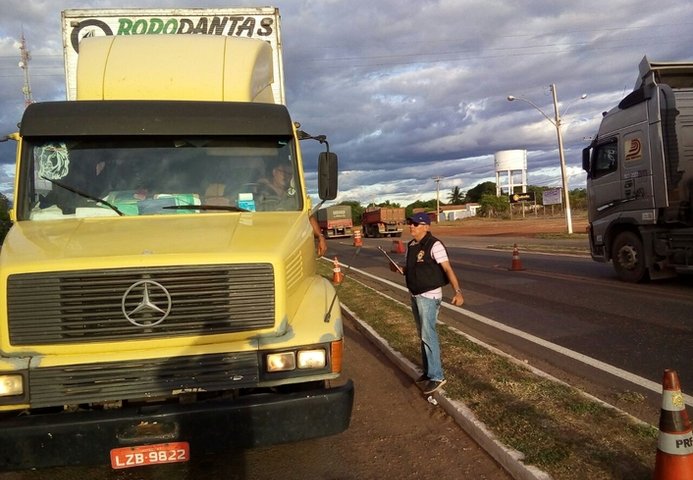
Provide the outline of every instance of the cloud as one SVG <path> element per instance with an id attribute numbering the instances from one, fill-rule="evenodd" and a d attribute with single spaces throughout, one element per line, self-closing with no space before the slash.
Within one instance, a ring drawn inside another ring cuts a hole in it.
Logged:
<path id="1" fill-rule="evenodd" d="M 638 64 L 644 55 L 656 60 L 690 60 L 690 46 L 693 42 L 693 3 L 661 0 L 655 10 L 645 0 L 611 1 L 608 14 L 603 14 L 603 1 L 576 2 L 488 0 L 426 0 L 405 4 L 393 1 L 276 1 L 281 13 L 287 103 L 293 117 L 307 132 L 327 134 L 331 149 L 340 155 L 340 198 L 366 203 L 390 200 L 406 204 L 417 199 L 435 198 L 436 184 L 430 177 L 441 176 L 442 199 L 455 185 L 467 190 L 484 181 L 495 181 L 493 153 L 508 149 L 527 149 L 530 185 L 560 186 L 560 174 L 554 126 L 526 101 L 507 102 L 508 94 L 529 99 L 550 118 L 554 112 L 549 86 L 555 83 L 563 116 L 565 150 L 571 189 L 585 186 L 580 168 L 581 150 L 596 130 L 603 111 L 610 109 L 634 87 Z M 0 24 L 0 75 L 4 81 L 0 94 L 0 135 L 16 129 L 24 103 L 22 91 L 23 77 L 16 45 L 23 31 L 32 55 L 30 66 L 32 95 L 38 101 L 64 98 L 60 9 L 120 7 L 121 2 L 69 0 L 59 3 L 34 0 L 6 0 Z M 320 145 L 303 142 L 308 181 L 313 180 Z M 186 7 L 191 3 L 181 0 L 147 0 L 139 2 L 139 7 Z M 11 164 L 15 160 L 8 147 L 0 147 L 0 164 Z M 4 178 L 14 170 L 2 168 L 1 190 L 12 184 Z M 227 7 L 227 1 L 206 1 L 206 6 Z M 257 2 L 235 2 L 254 6 Z"/>

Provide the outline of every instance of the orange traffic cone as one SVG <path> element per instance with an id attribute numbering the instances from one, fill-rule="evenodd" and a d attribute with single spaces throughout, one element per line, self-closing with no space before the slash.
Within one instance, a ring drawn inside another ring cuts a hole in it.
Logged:
<path id="1" fill-rule="evenodd" d="M 339 262 L 337 258 L 337 256 L 335 256 L 333 262 L 333 275 L 332 282 L 334 285 L 338 285 L 342 283 L 344 276 L 341 270 Z"/>
<path id="2" fill-rule="evenodd" d="M 362 239 L 361 232 L 360 230 L 355 230 L 353 234 L 353 244 L 355 247 L 359 247 L 363 245 Z"/>
<path id="3" fill-rule="evenodd" d="M 666 480 L 670 479 L 683 480 L 693 480 L 693 432 L 686 410 L 684 398 L 682 394 L 678 376 L 675 370 L 664 370 L 663 383 L 662 405 L 660 417 L 658 443 L 654 475 L 654 480 Z"/>
<path id="4" fill-rule="evenodd" d="M 514 244 L 512 255 L 512 261 L 511 266 L 509 270 L 512 271 L 520 271 L 524 270 L 522 263 L 520 259 L 519 250 L 517 246 L 517 244 Z"/>
<path id="5" fill-rule="evenodd" d="M 391 252 L 401 254 L 405 253 L 405 248 L 403 242 L 400 240 L 394 240 L 392 244 Z"/>

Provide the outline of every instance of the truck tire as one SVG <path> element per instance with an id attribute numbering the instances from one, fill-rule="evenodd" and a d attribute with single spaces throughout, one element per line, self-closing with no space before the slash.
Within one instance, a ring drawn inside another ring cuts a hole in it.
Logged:
<path id="1" fill-rule="evenodd" d="M 637 234 L 629 231 L 626 231 L 619 234 L 615 239 L 612 246 L 612 260 L 615 271 L 621 280 L 632 283 L 642 282 L 648 278 L 648 271 L 645 262 L 643 243 Z"/>

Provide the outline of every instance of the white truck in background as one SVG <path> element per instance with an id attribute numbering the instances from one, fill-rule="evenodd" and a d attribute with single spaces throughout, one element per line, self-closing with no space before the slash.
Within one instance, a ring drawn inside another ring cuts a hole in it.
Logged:
<path id="1" fill-rule="evenodd" d="M 341 309 L 332 283 L 318 273 L 313 230 L 309 221 L 311 210 L 299 140 L 313 138 L 323 143 L 324 137 L 307 135 L 293 122 L 283 101 L 279 12 L 273 7 L 253 9 L 69 10 L 63 13 L 68 100 L 28 105 L 18 132 L 9 136 L 17 142 L 13 222 L 0 254 L 0 470 L 34 469 L 60 465 L 108 464 L 117 469 L 186 461 L 211 453 L 333 435 L 348 429 L 353 402 L 354 383 L 341 377 L 344 339 Z M 336 198 L 337 157 L 327 150 L 318 158 L 318 196 L 325 201 Z M 292 180 L 282 198 L 259 194 L 257 180 L 278 168 Z"/>
<path id="2" fill-rule="evenodd" d="M 645 56 L 640 64 L 635 88 L 615 107 L 604 113 L 598 132 L 590 146 L 583 150 L 583 168 L 587 173 L 589 236 L 592 259 L 602 262 L 611 261 L 619 277 L 629 282 L 666 278 L 678 273 L 693 273 L 693 62 L 651 62 Z"/>

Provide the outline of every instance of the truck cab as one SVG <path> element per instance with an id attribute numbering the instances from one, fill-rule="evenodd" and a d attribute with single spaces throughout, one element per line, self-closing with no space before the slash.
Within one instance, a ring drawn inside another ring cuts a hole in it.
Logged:
<path id="1" fill-rule="evenodd" d="M 583 167 L 587 173 L 588 210 L 592 258 L 601 262 L 613 261 L 614 268 L 621 279 L 632 282 L 669 277 L 678 272 L 690 271 L 692 263 L 693 187 L 693 122 L 690 114 L 693 110 L 693 63 L 651 63 L 645 56 L 640 66 L 640 74 L 634 90 L 615 107 L 604 114 L 599 130 L 591 145 L 583 151 Z"/>

